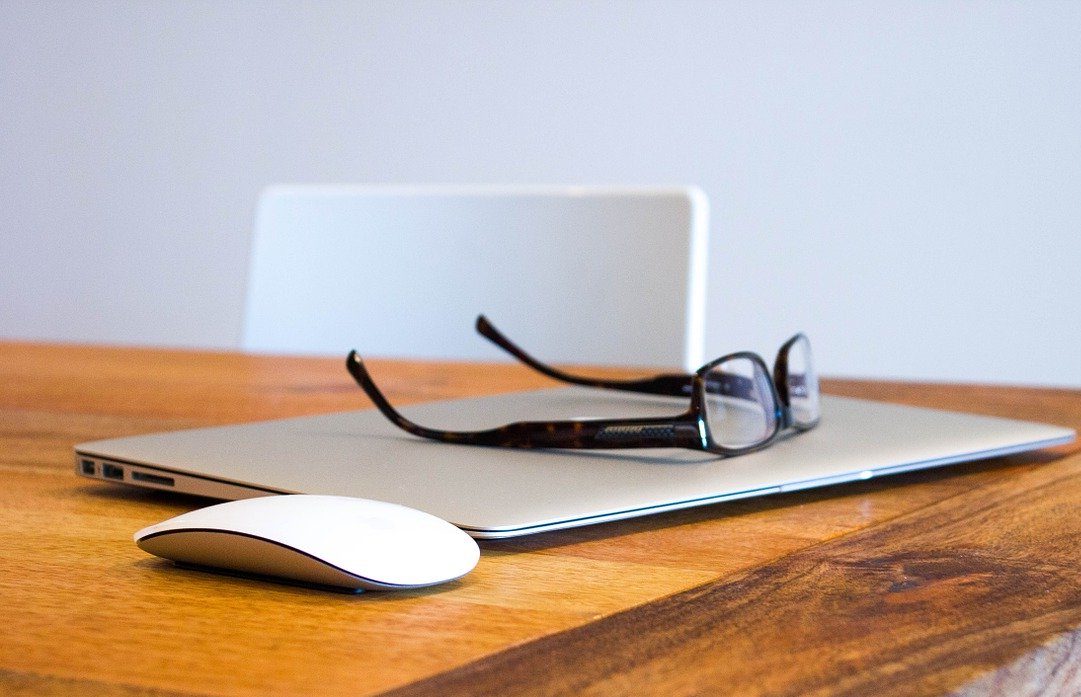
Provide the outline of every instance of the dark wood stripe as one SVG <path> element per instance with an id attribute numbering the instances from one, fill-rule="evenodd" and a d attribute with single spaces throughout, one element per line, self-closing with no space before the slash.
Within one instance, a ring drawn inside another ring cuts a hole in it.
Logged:
<path id="1" fill-rule="evenodd" d="M 167 690 L 108 681 L 101 681 L 88 678 L 73 678 L 58 676 L 42 675 L 35 673 L 0 669 L 0 694 L 10 697 L 29 696 L 41 697 L 45 695 L 93 695 L 97 697 L 204 697 L 211 693 Z"/>
<path id="2" fill-rule="evenodd" d="M 1014 661 L 1058 636 L 1081 626 L 1081 578 L 1075 540 L 1081 537 L 1081 461 L 1072 457 L 987 485 L 978 497 L 968 492 L 862 532 L 806 549 L 739 576 L 726 578 L 501 653 L 388 693 L 395 696 L 440 694 L 611 695 L 633 693 L 775 695 L 938 695 L 963 686 L 993 668 Z"/>

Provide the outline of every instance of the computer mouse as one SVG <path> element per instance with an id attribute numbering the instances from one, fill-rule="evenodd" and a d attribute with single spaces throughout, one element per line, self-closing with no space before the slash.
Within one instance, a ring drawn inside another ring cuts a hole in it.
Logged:
<path id="1" fill-rule="evenodd" d="M 184 564 L 228 572 L 269 577 L 348 590 L 386 590 L 425 587 L 457 579 L 472 570 L 480 559 L 477 543 L 460 529 L 433 515 L 401 505 L 359 498 L 318 495 L 272 495 L 227 502 L 188 512 L 138 531 L 133 537 L 138 546 L 149 553 Z"/>

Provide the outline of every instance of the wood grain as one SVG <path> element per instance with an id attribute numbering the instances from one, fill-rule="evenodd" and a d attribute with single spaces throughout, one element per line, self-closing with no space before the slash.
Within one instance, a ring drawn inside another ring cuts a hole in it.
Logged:
<path id="1" fill-rule="evenodd" d="M 1081 539 L 1081 502 L 1076 485 L 1081 469 L 1077 462 L 1059 462 L 980 486 L 976 496 L 961 493 L 869 529 L 795 552 L 778 560 L 490 658 L 399 691 L 393 694 L 451 694 L 472 691 L 484 694 L 626 694 L 640 684 L 664 684 L 666 694 L 812 695 L 891 695 L 936 694 L 1015 657 L 1018 647 L 1031 646 L 1081 625 L 1081 577 L 1078 573 L 1077 539 Z M 540 664 L 576 666 L 574 672 L 536 670 Z"/>
<path id="2" fill-rule="evenodd" d="M 951 697 L 1045 697 L 1055 695 L 1081 695 L 1081 631 L 1072 631 L 1064 634 L 1037 648 L 1006 666 L 991 671 L 965 686 L 951 693 Z"/>
<path id="3" fill-rule="evenodd" d="M 0 344 L 0 590 L 7 625 L 0 632 L 0 694 L 372 694 L 395 689 L 400 694 L 985 694 L 1017 684 L 1070 691 L 1076 683 L 1081 597 L 1078 563 L 1081 558 L 1081 459 L 1076 446 L 841 487 L 727 504 L 483 545 L 478 569 L 457 583 L 429 591 L 349 597 L 175 569 L 137 550 L 130 534 L 147 524 L 206 503 L 194 498 L 94 484 L 71 474 L 71 445 L 86 439 L 367 407 L 339 360 L 78 346 Z M 1077 427 L 1081 422 L 1081 394 L 1069 391 L 828 381 L 826 390 L 855 396 L 1037 419 Z M 552 383 L 515 365 L 372 361 L 372 369 L 393 400 L 406 402 L 546 387 Z"/>

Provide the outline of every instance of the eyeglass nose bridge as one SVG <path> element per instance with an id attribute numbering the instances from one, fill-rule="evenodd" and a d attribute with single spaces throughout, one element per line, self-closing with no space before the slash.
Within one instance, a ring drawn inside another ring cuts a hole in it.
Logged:
<path id="1" fill-rule="evenodd" d="M 779 401 L 777 406 L 776 415 L 779 426 L 779 430 L 787 429 L 795 425 L 795 421 L 791 407 Z"/>

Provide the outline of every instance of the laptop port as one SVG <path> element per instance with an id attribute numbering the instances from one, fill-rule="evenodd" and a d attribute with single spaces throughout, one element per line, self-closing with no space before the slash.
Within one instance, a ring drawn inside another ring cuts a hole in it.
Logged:
<path id="1" fill-rule="evenodd" d="M 103 477 L 111 479 L 123 480 L 124 476 L 124 471 L 122 467 L 107 463 L 102 463 L 102 473 Z"/>
<path id="2" fill-rule="evenodd" d="M 131 470 L 131 478 L 133 481 L 142 482 L 164 486 L 175 486 L 175 478 L 162 476 L 140 471 Z"/>
<path id="3" fill-rule="evenodd" d="M 81 472 L 85 475 L 93 476 L 96 472 L 95 463 L 93 460 L 85 459 L 81 459 L 80 462 Z"/>

